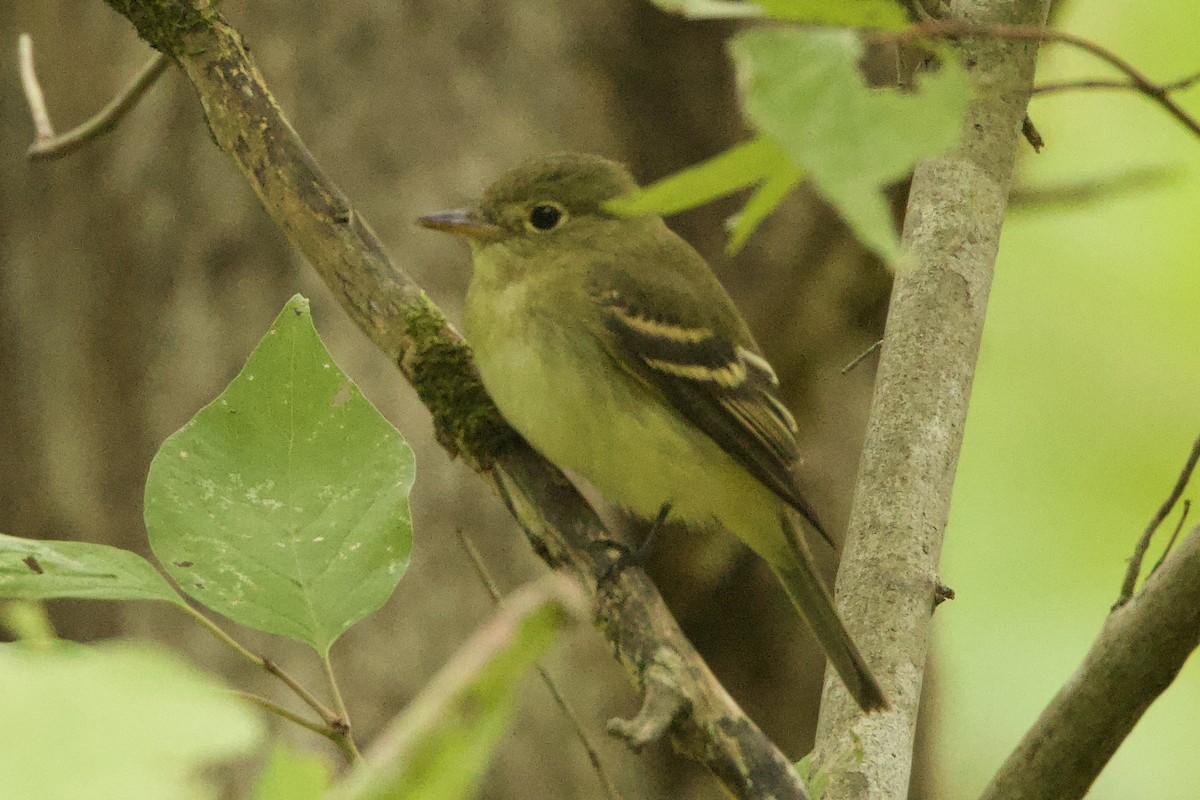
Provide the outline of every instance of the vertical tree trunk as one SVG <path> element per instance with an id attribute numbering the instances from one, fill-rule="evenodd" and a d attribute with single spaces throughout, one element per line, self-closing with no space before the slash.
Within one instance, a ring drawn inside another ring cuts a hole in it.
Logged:
<path id="1" fill-rule="evenodd" d="M 917 166 L 912 180 L 903 237 L 910 258 L 895 281 L 853 508 L 846 557 L 838 577 L 838 594 L 853 599 L 841 605 L 871 664 L 888 666 L 882 678 L 893 707 L 885 713 L 864 716 L 834 678 L 826 678 L 817 747 L 824 766 L 834 765 L 845 751 L 862 748 L 861 764 L 838 775 L 829 797 L 898 800 L 907 796 L 921 689 L 938 586 L 938 565 L 999 240 L 1036 61 L 1037 44 L 990 37 L 961 43 L 962 61 L 975 80 L 976 92 L 964 119 L 962 139 L 954 148 Z M 1044 24 L 1050 0 L 959 0 L 951 5 L 951 17 L 973 23 Z"/>

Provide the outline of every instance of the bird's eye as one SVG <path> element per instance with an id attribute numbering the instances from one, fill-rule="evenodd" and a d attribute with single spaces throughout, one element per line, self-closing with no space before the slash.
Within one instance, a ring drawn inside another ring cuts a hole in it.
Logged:
<path id="1" fill-rule="evenodd" d="M 565 212 L 558 206 L 549 204 L 541 204 L 532 208 L 529 215 L 529 225 L 538 230 L 549 231 L 560 225 L 565 216 Z"/>

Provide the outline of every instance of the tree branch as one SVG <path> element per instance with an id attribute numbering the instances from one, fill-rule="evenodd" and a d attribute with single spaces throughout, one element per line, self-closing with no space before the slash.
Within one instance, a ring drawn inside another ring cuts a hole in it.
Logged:
<path id="1" fill-rule="evenodd" d="M 1170 685 L 1190 654 L 1200 645 L 1200 526 L 1194 529 L 1179 548 L 1172 551 L 1176 533 L 1136 596 L 1132 593 L 1150 537 L 1166 518 L 1185 489 L 1200 458 L 1200 438 L 1196 440 L 1172 489 L 1139 539 L 1119 600 L 1079 669 L 1063 687 L 997 773 L 983 795 L 983 800 L 1071 800 L 1082 797 L 1151 703 Z"/>
<path id="2" fill-rule="evenodd" d="M 1110 614 L 1100 634 L 1077 671 L 1055 697 L 991 781 L 980 800 L 1071 800 L 1082 797 L 1151 703 L 1170 685 L 1190 654 L 1200 645 L 1200 526 L 1196 526 L 1150 577 L 1136 597 Z"/>
<path id="3" fill-rule="evenodd" d="M 996 38 L 1042 42 L 1055 42 L 1067 44 L 1089 53 L 1107 62 L 1128 77 L 1131 88 L 1153 100 L 1195 135 L 1200 136 L 1200 123 L 1169 96 L 1174 86 L 1156 84 L 1129 62 L 1109 49 L 1080 36 L 1035 25 L 1009 24 L 980 24 L 975 19 L 938 20 L 919 23 L 903 31 L 872 33 L 867 41 L 905 42 L 922 38 L 965 38 L 969 39 Z"/>
<path id="4" fill-rule="evenodd" d="M 686 708 L 668 728 L 677 749 L 707 766 L 735 797 L 745 798 L 807 798 L 804 788 L 789 760 L 741 711 L 682 633 L 654 586 L 639 568 L 624 569 L 597 591 L 596 578 L 607 565 L 605 542 L 612 539 L 585 500 L 559 470 L 535 453 L 501 418 L 480 383 L 469 349 L 413 280 L 393 265 L 367 223 L 324 175 L 275 102 L 240 37 L 205 0 L 161 0 L 153 4 L 127 0 L 105 0 L 133 23 L 142 37 L 175 59 L 196 89 L 215 143 L 234 161 L 270 215 L 325 282 L 349 316 L 401 370 L 431 412 L 439 442 L 475 470 L 501 498 L 519 522 L 537 553 L 550 565 L 582 580 L 595 604 L 595 621 L 634 683 L 643 687 L 668 673 Z"/>
<path id="5" fill-rule="evenodd" d="M 827 672 L 817 738 L 816 763 L 825 770 L 859 738 L 864 756 L 857 768 L 831 775 L 829 798 L 899 799 L 907 797 L 917 716 L 932 617 L 939 586 L 937 570 L 998 243 L 1035 64 L 1037 42 L 986 37 L 962 41 L 962 56 L 979 89 L 964 118 L 962 141 L 951 150 L 918 166 L 911 185 L 903 237 L 910 258 L 896 274 L 845 549 L 837 583 L 843 615 L 869 662 L 877 667 L 893 708 L 880 714 L 862 715 L 835 677 Z M 913 30 L 970 30 L 999 27 L 992 22 L 1043 23 L 1048 12 L 1049 0 L 960 0 L 952 6 L 953 21 L 918 24 Z"/>

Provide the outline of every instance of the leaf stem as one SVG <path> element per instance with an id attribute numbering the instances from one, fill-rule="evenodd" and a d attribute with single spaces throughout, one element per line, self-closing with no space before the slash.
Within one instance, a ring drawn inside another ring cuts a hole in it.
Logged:
<path id="1" fill-rule="evenodd" d="M 235 695 L 247 701 L 313 732 L 329 740 L 341 751 L 347 762 L 354 763 L 361 760 L 361 756 L 345 728 L 336 720 L 334 724 L 320 725 L 291 712 L 270 700 L 255 694 L 234 689 Z"/>
<path id="2" fill-rule="evenodd" d="M 337 711 L 338 717 L 331 726 L 334 735 L 333 739 L 343 751 L 348 761 L 352 763 L 357 763 L 363 760 L 362 756 L 353 738 L 349 714 L 331 663 L 328 651 L 321 654 L 322 667 L 327 678 Z"/>
<path id="3" fill-rule="evenodd" d="M 332 728 L 309 720 L 284 708 L 278 704 L 266 698 L 249 692 L 238 690 L 233 690 L 234 695 L 267 711 L 330 740 L 334 740 L 334 732 Z"/>
<path id="4" fill-rule="evenodd" d="M 185 603 L 177 605 L 211 632 L 214 636 L 253 663 L 281 681 L 321 717 L 322 721 L 332 729 L 340 720 L 339 716 L 325 705 L 290 675 L 271 660 L 253 653 L 241 644 L 200 611 Z"/>

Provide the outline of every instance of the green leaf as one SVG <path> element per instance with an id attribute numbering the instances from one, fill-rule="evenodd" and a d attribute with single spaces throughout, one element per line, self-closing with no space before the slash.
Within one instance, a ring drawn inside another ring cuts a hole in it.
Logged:
<path id="1" fill-rule="evenodd" d="M 818 25 L 889 30 L 900 30 L 908 25 L 907 14 L 895 0 L 838 0 L 834 2 L 827 0 L 756 0 L 769 17 L 779 19 Z"/>
<path id="2" fill-rule="evenodd" d="M 651 0 L 652 4 L 665 11 L 693 19 L 742 18 L 748 18 L 762 16 L 763 10 L 760 5 L 750 2 L 733 2 L 729 0 Z"/>
<path id="3" fill-rule="evenodd" d="M 198 776 L 200 768 L 248 753 L 263 735 L 258 717 L 208 677 L 171 655 L 143 645 L 111 643 L 94 647 L 58 646 L 47 652 L 18 645 L 0 645 L 0 713 L 6 723 L 0 731 L 0 770 L 5 798 L 53 798 L 57 800 L 95 800 L 102 797 L 129 800 L 197 800 L 217 797 L 216 790 Z"/>
<path id="4" fill-rule="evenodd" d="M 320 800 L 328 786 L 329 770 L 323 759 L 315 754 L 298 752 L 281 743 L 274 750 L 265 768 L 256 781 L 250 800 Z"/>
<path id="5" fill-rule="evenodd" d="M 762 137 L 734 147 L 712 158 L 660 180 L 630 195 L 609 201 L 606 207 L 617 213 L 632 215 L 651 213 L 670 215 L 705 203 L 755 184 L 780 171 L 795 169 L 789 157 L 778 144 L 765 137 Z"/>
<path id="6" fill-rule="evenodd" d="M 836 189 L 836 194 L 824 193 L 851 227 L 860 241 L 894 267 L 902 257 L 895 228 L 895 219 L 890 203 L 881 191 L 883 184 L 865 181 L 847 181 Z"/>
<path id="7" fill-rule="evenodd" d="M 135 553 L 110 546 L 81 542 L 29 540 L 0 534 L 0 598 L 42 599 L 69 598 L 108 600 L 162 600 L 182 605 L 183 601 L 151 563 Z"/>
<path id="8" fill-rule="evenodd" d="M 753 231 L 757 228 L 766 217 L 803 178 L 803 170 L 793 166 L 789 159 L 787 166 L 770 175 L 751 197 L 738 215 L 734 218 L 727 252 L 733 254 L 739 251 Z"/>
<path id="9" fill-rule="evenodd" d="M 414 474 L 413 454 L 405 442 L 335 364 L 313 328 L 307 300 L 293 297 L 228 388 L 164 443 L 152 463 L 146 486 L 145 519 L 153 551 L 186 593 L 241 624 L 307 642 L 324 655 L 342 631 L 386 602 L 407 566 L 412 541 L 408 497 Z"/>
<path id="10" fill-rule="evenodd" d="M 855 32 L 781 29 L 755 29 L 737 34 L 730 47 L 741 76 L 745 111 L 755 126 L 778 143 L 812 179 L 817 189 L 835 206 L 864 242 L 892 262 L 899 252 L 892 220 L 881 192 L 884 186 L 905 176 L 918 160 L 943 151 L 957 142 L 969 94 L 967 76 L 951 52 L 946 50 L 939 73 L 922 76 L 917 93 L 866 87 L 857 65 L 862 55 L 862 46 Z"/>
<path id="11" fill-rule="evenodd" d="M 546 650 L 565 626 L 588 618 L 588 606 L 578 585 L 560 575 L 550 575 L 509 595 L 495 616 L 473 636 L 378 739 L 367 763 L 359 767 L 332 795 L 333 800 L 456 800 L 473 796 L 486 768 L 493 747 L 507 725 L 522 676 Z"/>

